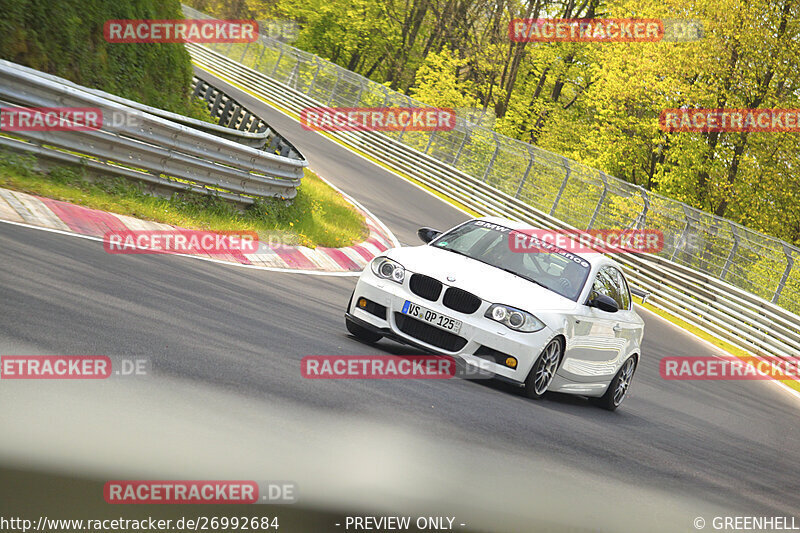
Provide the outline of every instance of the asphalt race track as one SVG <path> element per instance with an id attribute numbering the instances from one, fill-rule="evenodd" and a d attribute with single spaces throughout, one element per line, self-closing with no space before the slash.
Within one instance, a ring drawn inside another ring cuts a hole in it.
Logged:
<path id="1" fill-rule="evenodd" d="M 100 477 L 115 469 L 133 474 L 139 467 L 156 478 L 201 470 L 229 480 L 219 465 L 233 464 L 224 447 L 233 445 L 243 463 L 261 450 L 258 475 L 244 478 L 268 478 L 268 469 L 303 480 L 310 502 L 335 510 L 362 507 L 392 513 L 392 500 L 404 509 L 457 510 L 467 526 L 514 531 L 523 523 L 605 530 L 692 530 L 695 516 L 733 515 L 794 516 L 800 504 L 800 400 L 769 382 L 665 381 L 659 377 L 658 360 L 665 355 L 699 356 L 713 354 L 713 348 L 643 310 L 646 327 L 644 353 L 630 395 L 617 413 L 604 412 L 580 398 L 552 394 L 540 403 L 524 399 L 513 388 L 493 382 L 384 380 L 344 381 L 306 380 L 300 376 L 300 359 L 307 355 L 415 354 L 420 352 L 384 340 L 372 347 L 347 336 L 342 314 L 356 278 L 268 272 L 179 257 L 106 254 L 99 242 L 0 223 L 0 354 L 100 354 L 148 357 L 152 364 L 152 376 L 87 385 L 5 381 L 0 388 L 0 404 L 19 408 L 0 415 L 6 436 L 0 438 L 0 463 L 72 473 L 89 472 Z M 406 244 L 417 244 L 416 229 L 422 225 L 446 229 L 467 216 L 417 187 L 298 124 L 249 95 L 223 84 L 224 90 L 258 113 L 306 154 L 312 168 L 361 202 Z M 218 430 L 217 447 L 194 442 L 206 464 L 181 465 L 174 446 L 201 426 Z M 123 468 L 110 457 L 86 452 L 114 442 L 125 455 L 128 446 L 145 446 L 147 458 L 128 455 Z M 49 431 L 93 427 L 92 432 L 65 438 L 65 447 L 42 445 Z M 38 418 L 62 403 L 73 409 L 70 421 Z M 100 427 L 99 397 L 119 412 Z M 432 461 L 418 471 L 401 467 L 426 457 Z M 469 493 L 480 499 L 468 503 L 458 498 Z M 303 463 L 314 471 L 291 470 Z M 58 466 L 69 459 L 75 470 Z M 264 441 L 242 443 L 250 436 Z M 175 431 L 160 433 L 170 423 Z"/>

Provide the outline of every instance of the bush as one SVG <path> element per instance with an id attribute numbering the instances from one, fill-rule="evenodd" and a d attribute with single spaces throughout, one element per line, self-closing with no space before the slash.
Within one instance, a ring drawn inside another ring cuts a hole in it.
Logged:
<path id="1" fill-rule="evenodd" d="M 197 114 L 190 101 L 192 72 L 190 57 L 182 44 L 110 44 L 105 41 L 103 33 L 104 23 L 110 19 L 170 19 L 183 18 L 179 0 L 59 0 L 56 4 L 49 0 L 3 0 L 3 15 L 0 19 L 0 54 L 1 58 L 65 78 L 79 84 L 95 88 L 152 106 L 186 115 Z"/>

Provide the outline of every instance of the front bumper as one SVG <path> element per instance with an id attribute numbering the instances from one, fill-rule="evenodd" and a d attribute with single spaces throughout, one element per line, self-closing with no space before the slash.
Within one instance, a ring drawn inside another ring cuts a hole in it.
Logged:
<path id="1" fill-rule="evenodd" d="M 436 302 L 413 294 L 409 287 L 410 271 L 402 284 L 379 278 L 367 267 L 361 275 L 347 311 L 347 318 L 368 329 L 378 332 L 387 337 L 432 353 L 456 356 L 473 368 L 488 371 L 497 376 L 516 383 L 524 382 L 536 359 L 546 344 L 555 336 L 548 327 L 533 333 L 517 332 L 483 316 L 490 304 L 503 302 L 482 302 L 477 311 L 468 315 L 449 308 L 442 303 L 444 290 Z M 418 334 L 419 324 L 411 324 L 418 327 L 408 327 L 408 318 L 400 312 L 407 300 L 463 322 L 458 336 L 461 340 L 453 339 L 451 333 L 436 334 L 437 340 L 444 339 L 437 345 L 426 341 L 427 336 Z M 385 314 L 379 307 L 377 313 L 358 307 L 357 302 L 362 297 L 385 308 Z M 505 366 L 505 355 L 513 356 L 517 361 L 516 369 Z M 399 322 L 403 322 L 405 328 L 401 329 Z"/>

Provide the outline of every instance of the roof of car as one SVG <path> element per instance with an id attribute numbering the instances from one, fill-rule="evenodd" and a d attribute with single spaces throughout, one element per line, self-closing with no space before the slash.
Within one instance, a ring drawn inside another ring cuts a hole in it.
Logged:
<path id="1" fill-rule="evenodd" d="M 524 222 L 493 216 L 475 218 L 475 220 L 480 220 L 507 227 L 516 230 L 535 230 L 550 229 L 534 226 Z M 590 253 L 570 250 L 571 253 L 584 259 L 593 267 L 599 264 L 612 264 L 619 267 L 619 264 L 611 258 L 601 253 Z"/>

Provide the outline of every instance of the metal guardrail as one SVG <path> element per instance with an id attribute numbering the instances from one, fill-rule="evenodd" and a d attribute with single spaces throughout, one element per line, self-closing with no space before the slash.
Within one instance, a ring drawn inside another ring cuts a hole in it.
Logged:
<path id="1" fill-rule="evenodd" d="M 644 189 L 553 153 L 499 134 L 460 114 L 452 131 L 420 132 L 391 132 L 382 134 L 429 156 L 433 159 L 498 190 L 572 226 L 582 228 L 648 228 L 661 230 L 667 239 L 660 256 L 727 282 L 800 314 L 800 248 L 780 240 Z M 425 104 L 314 55 L 262 34 L 256 42 L 244 44 L 214 44 L 211 49 L 252 68 L 312 99 L 317 106 L 367 107 L 388 106 L 415 107 Z M 211 17 L 184 5 L 187 18 Z"/>
<path id="2" fill-rule="evenodd" d="M 715 336 L 751 352 L 786 358 L 800 357 L 800 316 L 728 282 L 674 260 L 682 245 L 678 242 L 667 257 L 651 254 L 618 254 L 615 258 L 623 265 L 630 281 L 651 293 L 650 303 Z M 554 208 L 546 211 L 530 205 L 520 195 L 506 192 L 486 181 L 486 176 L 475 177 L 430 155 L 427 150 L 417 150 L 382 132 L 331 132 L 341 141 L 409 175 L 435 190 L 458 201 L 483 215 L 497 215 L 525 221 L 546 228 L 577 228 L 556 216 L 562 213 Z M 188 43 L 187 47 L 196 64 L 278 104 L 299 114 L 302 109 L 327 104 L 310 97 L 302 91 L 246 66 L 231 58 L 203 46 Z M 598 208 L 588 215 L 596 222 L 602 215 Z M 562 186 L 559 197 L 565 203 L 569 192 Z M 532 181 L 539 176 L 529 171 L 526 178 Z M 682 223 L 687 228 L 691 226 L 691 218 Z"/>
<path id="3" fill-rule="evenodd" d="M 193 82 L 194 87 L 193 96 L 201 98 L 205 101 L 212 117 L 216 118 L 224 131 L 217 134 L 224 137 L 229 134 L 233 140 L 237 140 L 230 130 L 239 130 L 236 135 L 254 139 L 249 145 L 261 149 L 266 149 L 283 157 L 288 157 L 292 159 L 305 159 L 294 145 L 275 131 L 271 129 L 267 123 L 239 103 L 200 78 L 194 77 Z"/>
<path id="4" fill-rule="evenodd" d="M 100 91 L 83 87 L 63 79 L 6 61 L 0 61 L 0 106 L 17 107 L 85 107 L 99 109 L 103 115 L 103 126 L 99 129 L 60 131 L 24 131 L 2 132 L 0 146 L 16 151 L 28 152 L 47 160 L 83 165 L 94 172 L 124 177 L 147 183 L 151 188 L 172 191 L 190 191 L 218 196 L 242 204 L 252 204 L 256 198 L 278 197 L 291 200 L 295 195 L 307 163 L 300 153 L 287 141 L 267 128 L 262 133 L 243 132 L 196 120 L 153 108 Z M 283 156 L 255 148 L 249 144 L 262 144 L 271 138 L 284 147 L 289 147 Z"/>

